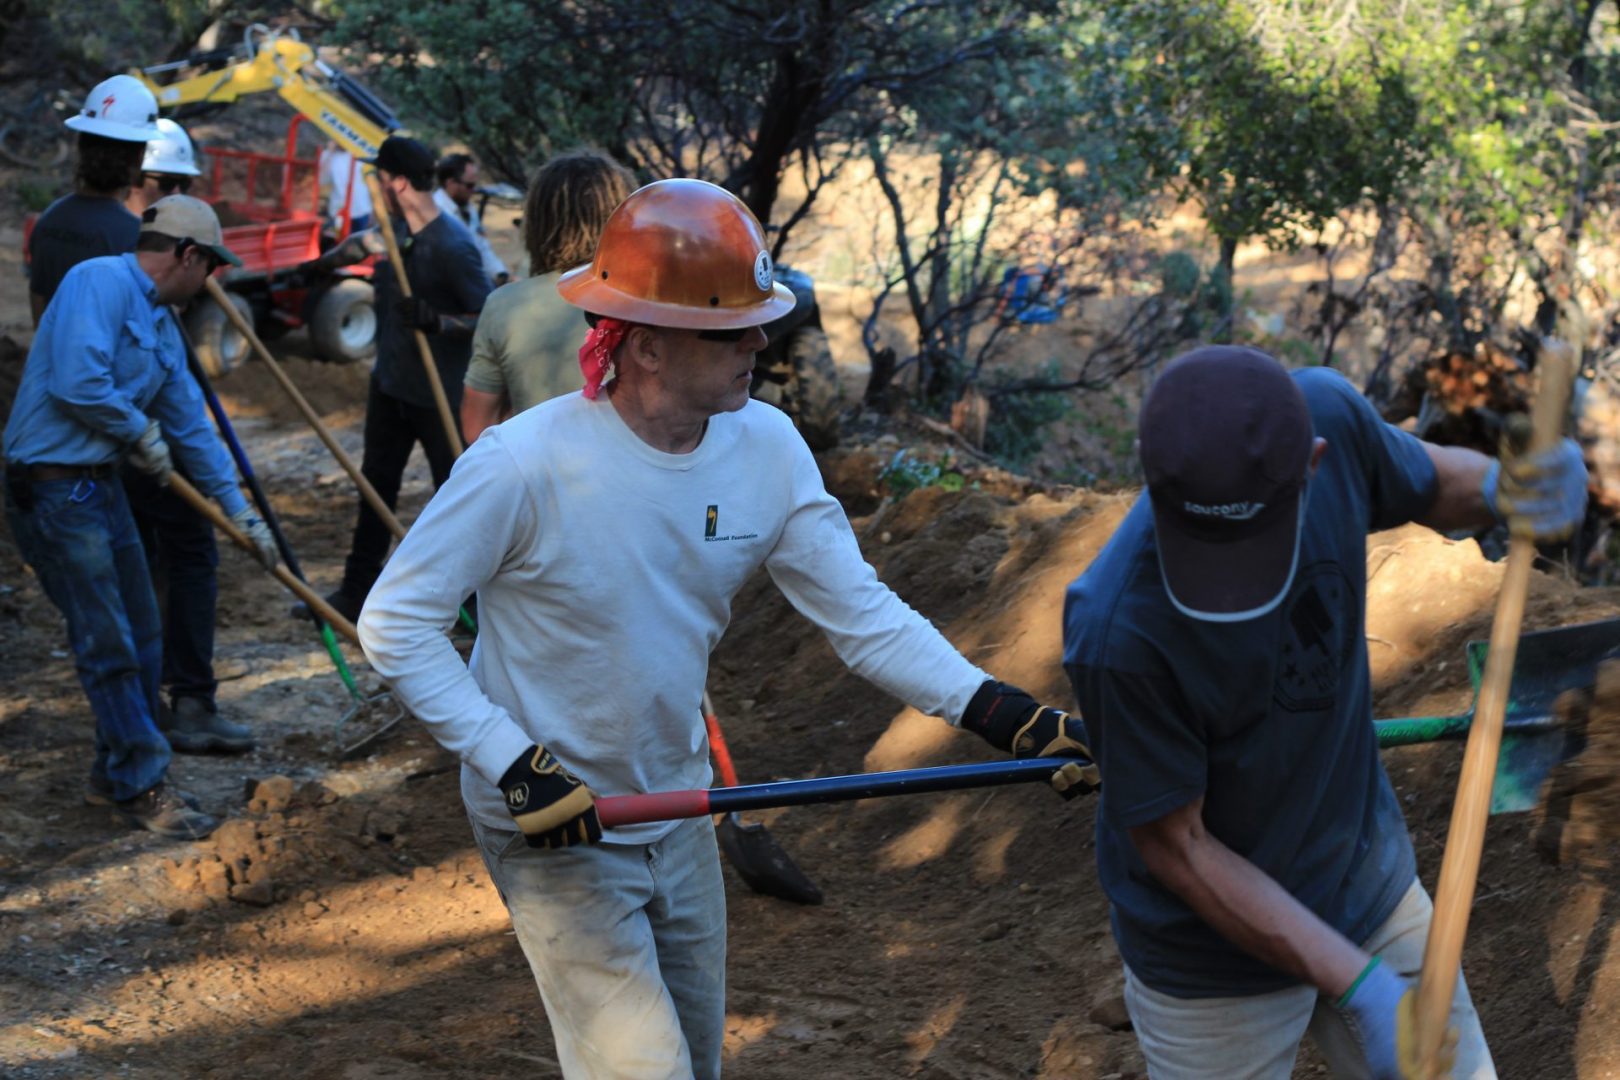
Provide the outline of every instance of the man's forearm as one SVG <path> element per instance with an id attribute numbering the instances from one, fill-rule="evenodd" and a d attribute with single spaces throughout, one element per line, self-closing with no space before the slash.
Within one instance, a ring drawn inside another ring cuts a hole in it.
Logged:
<path id="1" fill-rule="evenodd" d="M 1368 961 L 1367 954 L 1319 918 L 1266 873 L 1199 828 L 1197 837 L 1188 841 L 1173 858 L 1149 860 L 1150 871 L 1213 929 L 1249 954 L 1335 998 L 1347 991 Z"/>
<path id="2" fill-rule="evenodd" d="M 503 417 L 505 399 L 503 394 L 486 392 L 464 385 L 460 413 L 460 423 L 464 440 L 470 445 L 487 429 L 501 422 Z"/>
<path id="3" fill-rule="evenodd" d="M 1483 454 L 1466 448 L 1423 443 L 1424 448 L 1436 470 L 1436 491 L 1434 500 L 1429 509 L 1417 519 L 1419 523 L 1441 532 L 1486 528 L 1496 523 L 1497 519 L 1485 502 L 1483 484 L 1492 459 Z"/>

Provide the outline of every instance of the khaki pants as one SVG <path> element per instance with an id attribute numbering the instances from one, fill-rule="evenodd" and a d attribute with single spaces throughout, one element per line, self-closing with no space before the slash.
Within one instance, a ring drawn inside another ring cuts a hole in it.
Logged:
<path id="1" fill-rule="evenodd" d="M 725 1019 L 725 901 L 714 828 L 705 817 L 684 821 L 663 839 L 648 845 L 597 844 L 548 851 L 530 848 L 517 831 L 490 829 L 474 819 L 473 829 L 486 865 L 509 910 L 516 935 L 538 984 L 564 1076 L 573 1080 L 719 1080 Z"/>
<path id="2" fill-rule="evenodd" d="M 1184 999 L 1163 994 L 1142 984 L 1126 967 L 1125 1000 L 1152 1080 L 1289 1080 L 1301 1039 L 1308 1031 L 1336 1077 L 1363 1080 L 1371 1075 L 1353 1036 L 1332 1003 L 1308 985 L 1247 997 Z M 1421 884 L 1415 881 L 1390 917 L 1361 945 L 1405 977 L 1415 977 L 1420 970 L 1433 904 Z M 1459 1036 L 1454 1076 L 1460 1080 L 1495 1080 L 1497 1074 L 1463 978 L 1459 977 L 1449 1017 Z"/>

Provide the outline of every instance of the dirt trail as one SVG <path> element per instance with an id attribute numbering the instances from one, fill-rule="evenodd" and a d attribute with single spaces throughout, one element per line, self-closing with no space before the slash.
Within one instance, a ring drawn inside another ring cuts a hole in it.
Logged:
<path id="1" fill-rule="evenodd" d="M 91 730 L 54 613 L 5 539 L 0 553 L 0 1065 L 13 1076 L 441 1077 L 557 1074 L 533 985 L 474 851 L 443 754 L 412 724 L 362 762 L 334 763 L 329 736 L 347 698 L 318 643 L 292 619 L 280 588 L 234 551 L 222 554 L 222 702 L 257 729 L 262 748 L 247 759 L 177 759 L 177 778 L 232 821 L 214 840 L 188 846 L 124 831 L 79 801 Z M 1092 867 L 1092 802 L 1064 803 L 1038 789 L 1005 790 L 770 813 L 771 830 L 827 891 L 827 905 L 807 910 L 753 896 L 727 875 L 731 916 L 728 1072 L 741 1077 L 1122 1078 L 1142 1073 L 1133 1038 L 1120 1022 L 1118 964 Z M 976 491 L 920 490 L 897 504 L 879 499 L 872 453 L 831 456 L 823 466 L 881 575 L 983 666 L 1055 699 L 1068 698 L 1057 664 L 1061 591 L 1109 536 L 1129 497 L 1049 490 L 985 476 Z M 1466 966 L 1503 1076 L 1601 1077 L 1620 1070 L 1620 957 L 1610 955 L 1620 879 L 1607 867 L 1548 867 L 1536 857 L 1528 820 L 1493 818 Z M 982 759 L 977 742 L 896 704 L 848 672 L 762 576 L 745 587 L 714 665 L 715 701 L 745 781 Z M 1469 543 L 1451 544 L 1414 527 L 1370 542 L 1369 626 L 1382 715 L 1452 712 L 1468 703 L 1461 644 L 1484 633 L 1498 570 Z M 251 367 L 220 382 L 256 464 L 317 587 L 336 580 L 354 498 L 312 435 L 288 419 Z M 1426 880 L 1436 871 L 1459 753 L 1451 746 L 1392 751 L 1385 759 L 1408 810 Z M 1620 614 L 1620 595 L 1539 578 L 1529 612 L 1532 628 Z M 357 373 L 294 365 L 348 445 L 358 450 Z M 418 460 L 401 504 L 408 522 L 429 492 Z"/>

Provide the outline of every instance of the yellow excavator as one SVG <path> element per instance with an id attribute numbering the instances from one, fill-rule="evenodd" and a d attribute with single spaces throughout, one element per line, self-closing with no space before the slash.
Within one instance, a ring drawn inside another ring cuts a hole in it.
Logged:
<path id="1" fill-rule="evenodd" d="M 294 110 L 282 154 L 203 146 L 198 195 L 213 203 L 225 226 L 225 242 L 245 263 L 222 280 L 232 301 L 267 339 L 306 325 L 314 351 L 322 359 L 343 363 L 368 359 L 373 354 L 376 323 L 368 263 L 316 278 L 297 268 L 320 255 L 324 243 L 342 240 L 357 223 L 350 204 L 365 193 L 357 162 L 373 157 L 385 137 L 401 126 L 389 107 L 362 84 L 325 62 L 296 32 L 255 25 L 247 30 L 241 45 L 129 72 L 150 87 L 162 110 L 184 120 L 254 94 L 275 93 Z M 248 347 L 214 303 L 198 303 L 186 318 L 203 366 L 220 375 L 245 357 Z M 341 152 L 336 207 L 323 197 L 335 186 L 325 158 L 299 157 L 298 134 L 302 123 L 314 125 L 333 145 L 321 154 Z"/>

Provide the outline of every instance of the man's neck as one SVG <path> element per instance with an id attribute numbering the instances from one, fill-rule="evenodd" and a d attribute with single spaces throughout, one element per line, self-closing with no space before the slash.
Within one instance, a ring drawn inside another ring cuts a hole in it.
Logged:
<path id="1" fill-rule="evenodd" d="M 701 443 L 709 418 L 692 416 L 689 411 L 672 408 L 668 402 L 661 401 L 645 387 L 616 378 L 606 389 L 613 407 L 624 422 L 641 441 L 661 452 L 678 455 L 692 452 Z"/>
<path id="2" fill-rule="evenodd" d="M 413 234 L 418 233 L 440 215 L 441 211 L 429 193 L 417 192 L 413 189 L 400 197 L 399 201 L 408 227 Z"/>

